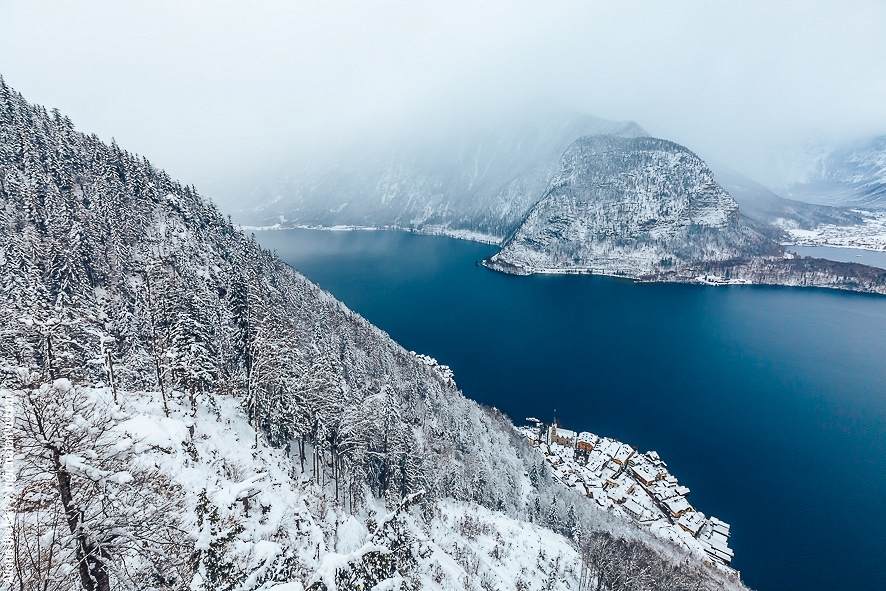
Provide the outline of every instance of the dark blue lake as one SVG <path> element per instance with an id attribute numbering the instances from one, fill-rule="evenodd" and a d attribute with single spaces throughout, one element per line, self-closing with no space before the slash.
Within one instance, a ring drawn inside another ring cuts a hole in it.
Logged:
<path id="1" fill-rule="evenodd" d="M 886 586 L 886 297 L 794 288 L 644 284 L 593 276 L 507 276 L 474 265 L 497 248 L 448 238 L 385 232 L 326 232 L 301 230 L 259 233 L 260 242 L 412 350 L 431 355 L 454 369 L 457 383 L 468 397 L 504 410 L 517 422 L 530 415 L 549 420 L 555 411 L 566 427 L 614 437 L 646 450 L 658 450 L 680 482 L 692 488 L 689 499 L 697 509 L 731 523 L 736 566 L 749 586 L 764 590 L 883 590 Z"/>

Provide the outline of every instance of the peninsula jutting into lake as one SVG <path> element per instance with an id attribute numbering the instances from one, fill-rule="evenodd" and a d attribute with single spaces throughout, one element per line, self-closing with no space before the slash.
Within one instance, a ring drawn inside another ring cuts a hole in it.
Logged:
<path id="1" fill-rule="evenodd" d="M 546 424 L 533 417 L 529 417 L 527 426 L 517 427 L 518 432 L 525 437 L 544 458 L 555 480 L 565 486 L 581 490 L 603 508 L 632 519 L 658 536 L 671 541 L 698 555 L 708 563 L 738 575 L 728 567 L 735 555 L 729 546 L 730 525 L 721 520 L 698 511 L 686 499 L 691 489 L 678 483 L 678 479 L 668 471 L 666 464 L 654 450 L 640 453 L 638 449 L 615 439 L 600 436 L 586 431 L 577 432 L 551 424 Z M 530 478 L 538 478 L 539 474 L 530 474 Z"/>

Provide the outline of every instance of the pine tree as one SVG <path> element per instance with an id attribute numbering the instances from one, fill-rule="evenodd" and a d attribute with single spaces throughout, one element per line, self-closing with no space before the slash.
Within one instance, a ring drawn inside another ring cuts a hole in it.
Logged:
<path id="1" fill-rule="evenodd" d="M 231 553 L 230 546 L 237 536 L 244 531 L 240 524 L 226 524 L 222 522 L 218 509 L 210 500 L 205 489 L 200 493 L 197 508 L 197 522 L 199 529 L 199 535 L 191 559 L 197 575 L 193 588 L 208 591 L 229 591 L 237 588 L 247 575 L 237 565 Z"/>

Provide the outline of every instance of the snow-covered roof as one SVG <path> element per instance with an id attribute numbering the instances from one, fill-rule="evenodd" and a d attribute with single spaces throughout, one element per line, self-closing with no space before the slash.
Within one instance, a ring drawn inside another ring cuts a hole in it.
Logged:
<path id="1" fill-rule="evenodd" d="M 712 526 L 714 531 L 719 532 L 728 537 L 730 530 L 730 525 L 715 517 L 711 517 L 709 520 Z"/>
<path id="2" fill-rule="evenodd" d="M 623 464 L 634 452 L 633 448 L 627 444 L 621 444 L 614 455 L 614 459 L 618 462 Z"/>
<path id="3" fill-rule="evenodd" d="M 578 434 L 577 441 L 581 442 L 585 442 L 593 444 L 598 440 L 598 437 L 592 433 L 584 431 Z"/>
<path id="4" fill-rule="evenodd" d="M 607 438 L 603 438 L 597 446 L 596 449 L 602 455 L 608 459 L 613 457 L 617 453 L 618 449 L 621 444 L 614 440 Z"/>
<path id="5" fill-rule="evenodd" d="M 704 517 L 698 512 L 693 511 L 684 514 L 678 519 L 678 524 L 691 534 L 696 535 L 704 523 Z"/>
<path id="6" fill-rule="evenodd" d="M 567 439 L 575 439 L 576 435 L 576 432 L 568 429 L 556 428 L 556 436 Z"/>
<path id="7" fill-rule="evenodd" d="M 644 466 L 639 466 L 635 465 L 630 468 L 631 470 L 638 479 L 644 482 L 651 482 L 655 480 L 655 474 L 650 471 Z"/>
<path id="8" fill-rule="evenodd" d="M 676 515 L 684 511 L 690 510 L 692 508 L 685 497 L 679 496 L 673 497 L 663 501 L 666 507 L 670 510 L 672 514 Z"/>
<path id="9" fill-rule="evenodd" d="M 623 505 L 626 511 L 630 514 L 635 516 L 639 518 L 643 512 L 643 507 L 636 502 L 633 498 L 629 498 Z"/>
<path id="10" fill-rule="evenodd" d="M 656 480 L 649 488 L 657 498 L 669 498 L 677 494 L 673 486 L 671 486 L 663 480 Z"/>

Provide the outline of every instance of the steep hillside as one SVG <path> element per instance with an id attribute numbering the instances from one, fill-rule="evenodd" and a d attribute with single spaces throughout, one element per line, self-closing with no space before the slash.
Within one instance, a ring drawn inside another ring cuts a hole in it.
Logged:
<path id="1" fill-rule="evenodd" d="M 480 235 L 493 242 L 499 241 L 509 234 L 544 191 L 565 148 L 579 136 L 595 133 L 607 133 L 633 137 L 647 134 L 633 122 L 614 122 L 568 112 L 514 119 L 504 124 L 488 125 L 475 132 L 397 142 L 389 145 L 359 145 L 311 163 L 294 163 L 281 174 L 282 179 L 256 191 L 252 199 L 260 203 L 254 211 L 243 211 L 238 217 L 248 223 L 321 226 L 350 225 L 379 227 L 388 226 L 458 235 Z"/>
<path id="2" fill-rule="evenodd" d="M 741 214 L 761 224 L 769 231 L 790 228 L 805 230 L 812 230 L 823 224 L 843 226 L 853 226 L 863 222 L 863 216 L 856 211 L 848 208 L 814 204 L 780 197 L 764 186 L 739 172 L 724 165 L 708 161 L 708 164 L 716 176 L 717 181 L 735 200 L 739 206 Z"/>
<path id="3" fill-rule="evenodd" d="M 878 209 L 886 208 L 886 136 L 881 136 L 837 149 L 830 149 L 819 146 L 795 156 L 796 163 L 786 169 L 778 180 L 785 195 L 792 198 L 815 203 Z"/>
<path id="4" fill-rule="evenodd" d="M 515 268 L 531 272 L 582 269 L 601 273 L 640 277 L 666 269 L 681 268 L 694 262 L 728 260 L 750 253 L 761 254 L 774 248 L 771 242 L 739 221 L 738 205 L 717 183 L 712 172 L 695 154 L 673 142 L 651 138 L 623 138 L 612 136 L 590 136 L 576 140 L 563 155 L 558 172 L 547 191 L 500 253 L 491 258 L 490 265 L 496 268 Z"/>
<path id="5" fill-rule="evenodd" d="M 602 589 L 740 588 L 740 584 L 635 527 L 600 512 L 586 498 L 554 483 L 505 416 L 463 398 L 447 368 L 407 351 L 235 229 L 191 188 L 177 183 L 146 160 L 76 132 L 67 117 L 29 104 L 0 80 L 0 392 L 14 414 L 12 449 L 15 487 L 3 500 L 9 519 L 2 531 L 13 552 L 13 587 L 25 590 L 198 589 L 332 589 L 336 588 L 551 589 L 577 588 L 580 578 Z"/>

